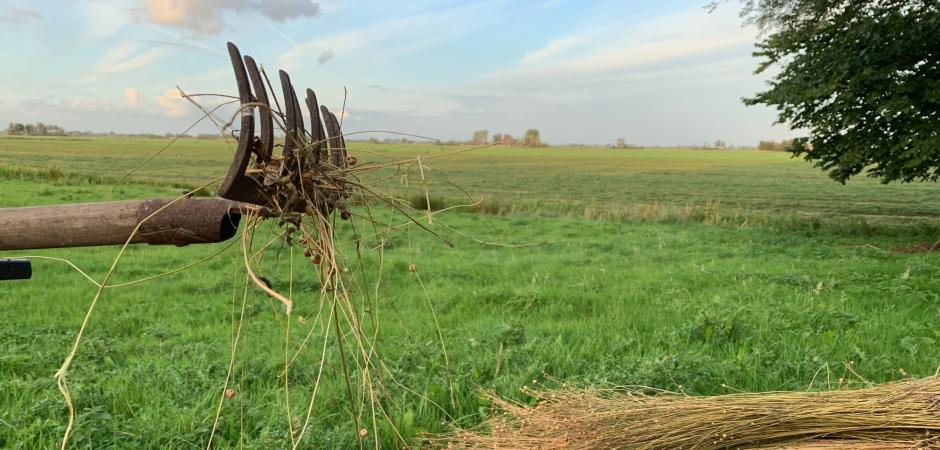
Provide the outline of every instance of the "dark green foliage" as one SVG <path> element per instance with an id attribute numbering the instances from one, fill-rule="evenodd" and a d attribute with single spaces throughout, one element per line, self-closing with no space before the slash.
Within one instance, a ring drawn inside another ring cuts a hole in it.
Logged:
<path id="1" fill-rule="evenodd" d="M 764 58 L 759 73 L 777 65 L 782 69 L 770 82 L 770 88 L 745 101 L 748 105 L 765 104 L 777 108 L 779 123 L 789 123 L 792 128 L 808 130 L 809 136 L 796 140 L 790 152 L 814 162 L 834 179 L 841 182 L 864 171 L 883 182 L 925 180 L 936 181 L 940 176 L 940 14 L 937 2 L 925 0 L 858 1 L 853 0 L 757 0 L 746 3 L 744 15 L 766 32 L 755 55 Z"/>

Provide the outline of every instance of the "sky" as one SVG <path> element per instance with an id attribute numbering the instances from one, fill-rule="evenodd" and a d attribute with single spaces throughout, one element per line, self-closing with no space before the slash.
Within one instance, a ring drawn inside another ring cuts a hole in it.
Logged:
<path id="1" fill-rule="evenodd" d="M 479 0 L 352 1 L 346 0 L 3 0 L 0 4 L 0 37 L 8 44 L 2 52 L 5 67 L 0 73 L 0 124 L 43 121 L 72 130 L 169 133 L 186 131 L 202 115 L 198 108 L 178 96 L 177 86 L 187 93 L 237 94 L 225 44 L 232 41 L 272 73 L 286 68 L 298 90 L 314 88 L 321 103 L 339 111 L 345 102 L 344 132 L 386 130 L 449 139 L 469 140 L 475 129 L 520 136 L 526 129 L 537 128 L 547 143 L 613 144 L 619 137 L 634 145 L 698 145 L 720 139 L 732 145 L 755 145 L 759 140 L 788 138 L 795 134 L 785 125 L 774 125 L 776 112 L 763 106 L 746 107 L 740 100 L 764 89 L 768 76 L 753 74 L 759 61 L 751 56 L 759 31 L 742 25 L 738 4 L 732 0 L 711 13 L 704 8 L 706 0 L 531 1 Z M 219 131 L 207 120 L 190 132 L 211 133 Z M 200 97 L 209 106 L 222 100 Z"/>

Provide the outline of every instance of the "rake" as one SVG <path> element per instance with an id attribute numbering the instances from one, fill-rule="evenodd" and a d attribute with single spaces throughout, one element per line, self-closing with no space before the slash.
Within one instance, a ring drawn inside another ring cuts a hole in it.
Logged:
<path id="1" fill-rule="evenodd" d="M 326 107 L 319 105 L 314 91 L 307 88 L 305 103 L 310 115 L 310 132 L 306 131 L 300 104 L 288 73 L 279 71 L 284 110 L 272 109 L 265 83 L 267 78 L 251 56 L 242 56 L 237 46 L 229 41 L 228 49 L 239 93 L 240 127 L 235 155 L 214 199 L 158 199 L 11 208 L 0 209 L 0 251 L 109 245 L 132 243 L 181 246 L 190 244 L 222 242 L 236 235 L 241 215 L 251 211 L 257 215 L 295 220 L 303 213 L 325 217 L 338 210 L 343 218 L 350 217 L 345 202 L 349 194 L 345 181 L 347 162 L 345 143 L 337 116 Z M 0 259 L 0 279 L 22 279 L 31 277 L 29 261 Z M 285 134 L 281 156 L 274 156 L 276 122 Z M 256 121 L 260 131 L 256 135 Z"/>

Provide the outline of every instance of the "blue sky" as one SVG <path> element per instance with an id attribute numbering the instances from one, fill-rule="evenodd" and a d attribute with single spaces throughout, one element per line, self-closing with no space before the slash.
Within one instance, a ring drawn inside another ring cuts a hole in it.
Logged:
<path id="1" fill-rule="evenodd" d="M 780 139 L 793 135 L 785 126 L 773 126 L 775 112 L 762 107 L 745 107 L 740 100 L 762 89 L 766 78 L 752 74 L 758 62 L 751 57 L 758 31 L 741 26 L 737 4 L 730 1 L 711 14 L 703 8 L 705 0 L 537 1 L 485 0 L 481 1 L 221 0 L 4 0 L 0 5 L 0 38 L 8 43 L 3 52 L 5 66 L 0 75 L 0 123 L 42 121 L 80 130 L 131 132 L 182 132 L 200 116 L 200 112 L 175 94 L 177 84 L 187 92 L 236 93 L 224 44 L 231 39 L 270 71 L 286 68 L 299 88 L 315 88 L 322 103 L 339 110 L 345 87 L 348 91 L 344 131 L 389 130 L 427 135 L 443 139 L 468 138 L 476 128 L 519 135 L 527 128 L 537 128 L 550 143 L 612 143 L 619 137 L 641 145 L 699 144 L 720 139 L 736 145 L 752 145 L 761 139 Z M 208 122 L 195 131 L 214 132 Z"/>

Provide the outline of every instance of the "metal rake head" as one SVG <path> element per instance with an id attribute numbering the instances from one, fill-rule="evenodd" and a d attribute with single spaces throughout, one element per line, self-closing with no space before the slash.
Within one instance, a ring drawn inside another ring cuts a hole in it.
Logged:
<path id="1" fill-rule="evenodd" d="M 346 196 L 343 174 L 347 166 L 345 142 L 336 116 L 325 106 L 319 105 L 314 91 L 307 88 L 305 102 L 310 118 L 310 133 L 306 130 L 300 104 L 289 76 L 284 70 L 279 71 L 284 110 L 274 97 L 276 108 L 272 108 L 268 90 L 264 87 L 267 77 L 259 69 L 254 59 L 247 55 L 243 57 L 235 44 L 228 42 L 228 49 L 238 88 L 241 114 L 241 125 L 234 160 L 218 191 L 220 197 L 261 206 L 272 212 L 303 212 L 307 206 L 313 204 L 324 215 L 338 208 L 344 209 L 343 202 Z M 274 128 L 276 123 L 285 133 L 282 155 L 278 157 L 273 155 L 275 144 Z M 257 112 L 260 131 L 256 137 L 255 130 Z"/>

